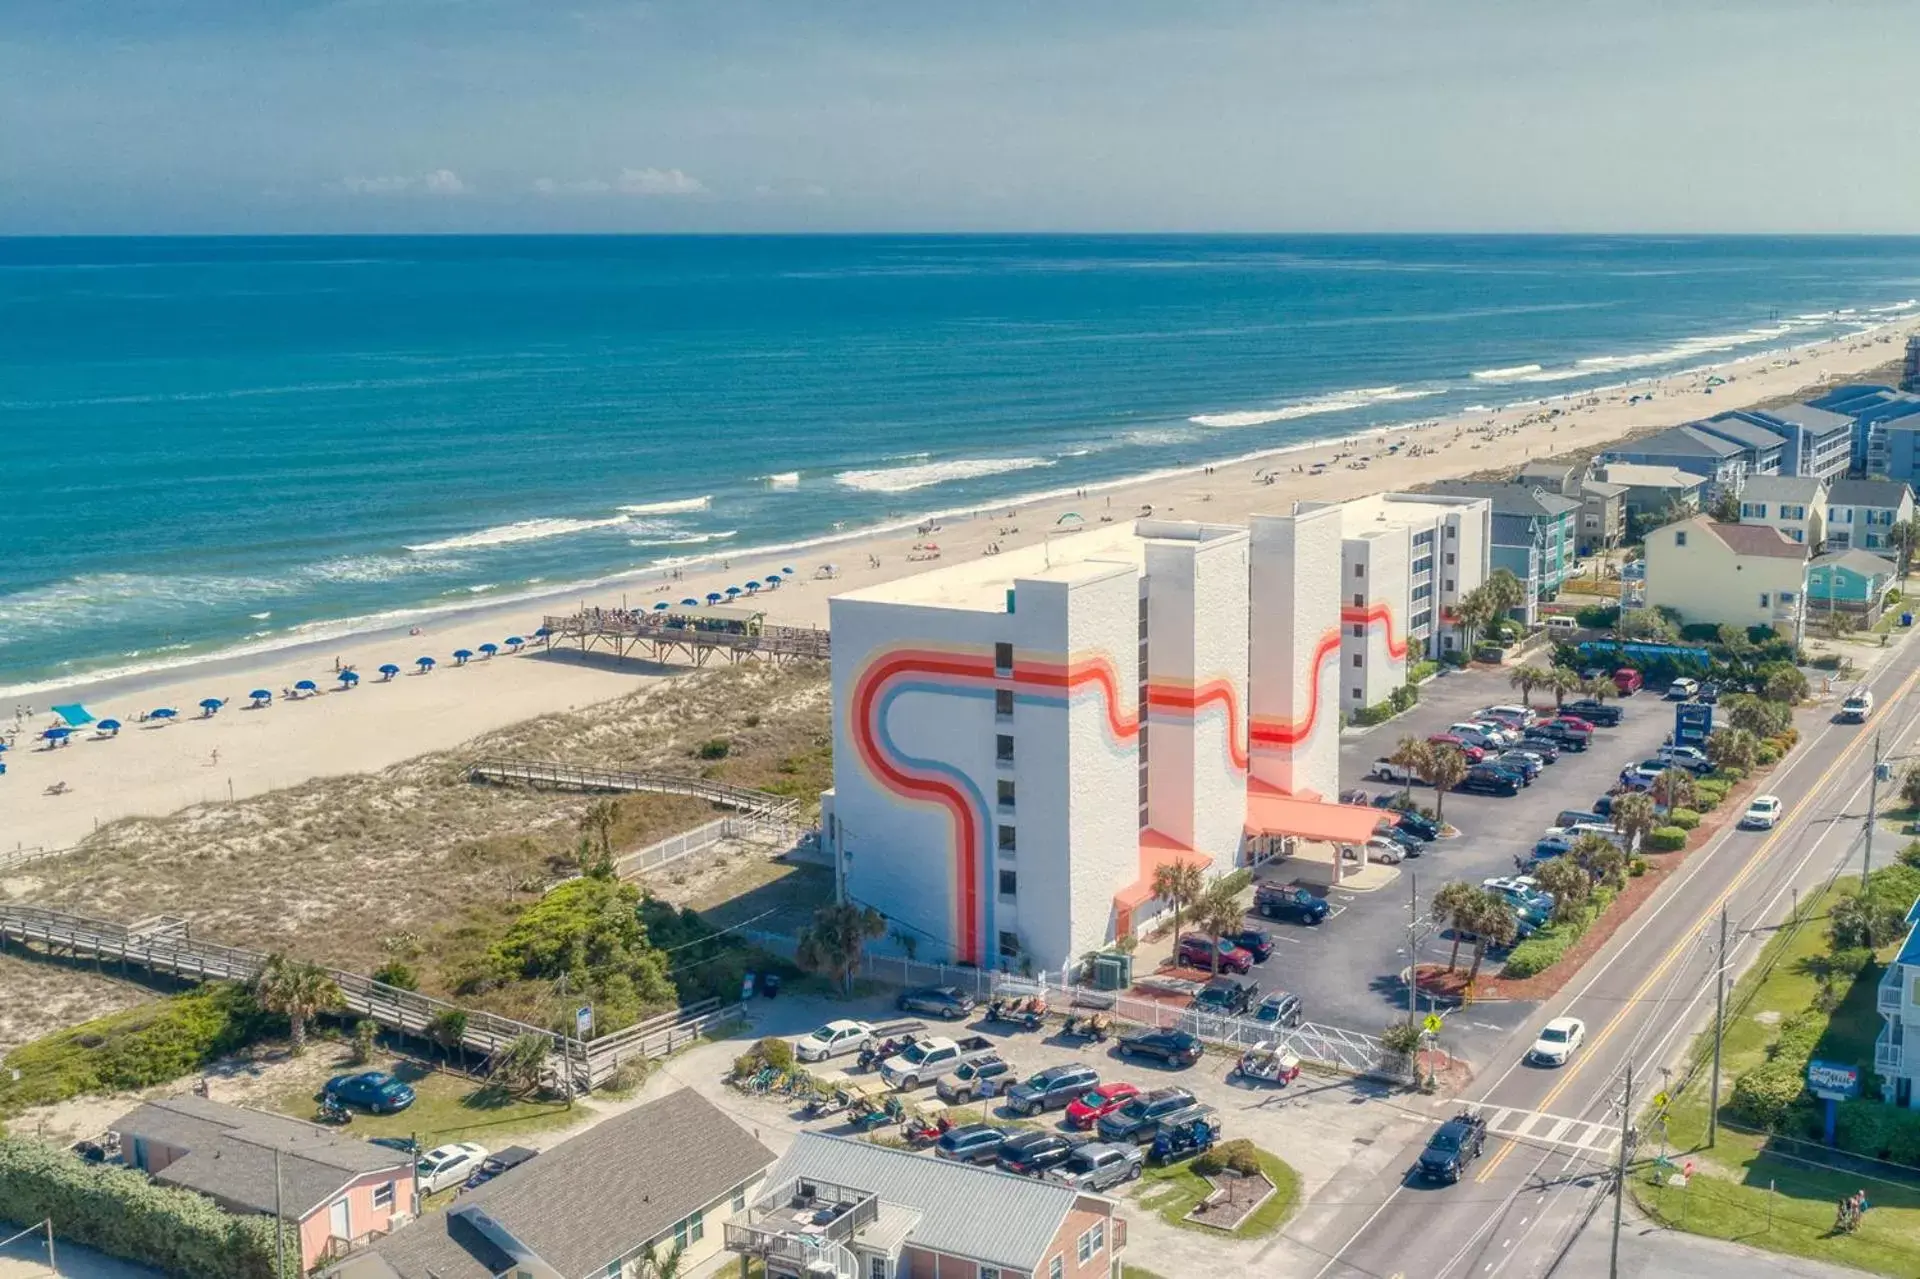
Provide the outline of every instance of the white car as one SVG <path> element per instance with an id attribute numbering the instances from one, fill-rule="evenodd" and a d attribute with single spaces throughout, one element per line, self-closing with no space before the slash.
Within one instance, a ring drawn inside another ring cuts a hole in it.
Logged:
<path id="1" fill-rule="evenodd" d="M 1367 842 L 1366 855 L 1368 860 L 1389 865 L 1397 865 L 1404 859 L 1405 851 L 1402 845 L 1383 836 L 1374 836 Z"/>
<path id="2" fill-rule="evenodd" d="M 1385 758 L 1381 758 L 1374 761 L 1368 775 L 1369 779 L 1395 784 L 1406 784 L 1419 781 L 1418 775 L 1412 770 Z"/>
<path id="3" fill-rule="evenodd" d="M 1761 795 L 1754 799 L 1742 817 L 1739 824 L 1743 829 L 1772 830 L 1783 817 L 1783 803 L 1779 797 L 1772 795 Z"/>
<path id="4" fill-rule="evenodd" d="M 1561 1017 L 1552 1020 L 1544 1027 L 1528 1053 L 1528 1060 L 1545 1065 L 1559 1066 L 1565 1064 L 1584 1040 L 1584 1023 L 1577 1018 Z"/>
<path id="5" fill-rule="evenodd" d="M 859 1051 L 873 1039 L 873 1028 L 869 1023 L 841 1018 L 830 1022 L 795 1042 L 795 1056 L 802 1062 L 818 1062 L 836 1056 Z"/>
<path id="6" fill-rule="evenodd" d="M 480 1144 L 461 1142 L 437 1147 L 429 1151 L 419 1159 L 416 1170 L 419 1189 L 424 1193 L 429 1194 L 461 1185 L 486 1159 L 490 1152 Z"/>

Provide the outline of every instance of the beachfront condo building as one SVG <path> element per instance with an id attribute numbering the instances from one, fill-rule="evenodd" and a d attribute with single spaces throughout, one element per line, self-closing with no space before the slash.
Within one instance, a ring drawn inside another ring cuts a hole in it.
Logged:
<path id="1" fill-rule="evenodd" d="M 1876 1007 L 1884 1023 L 1876 1041 L 1874 1064 L 1882 1099 L 1904 1108 L 1920 1107 L 1920 898 L 1916 899 L 1906 917 L 1910 930 L 1893 961 L 1887 965 L 1876 990 Z"/>
<path id="2" fill-rule="evenodd" d="M 1482 584 L 1490 571 L 1493 519 L 1491 502 L 1485 497 L 1383 493 L 1339 505 L 1343 532 L 1341 583 L 1343 624 L 1339 687 L 1340 705 L 1347 713 L 1383 703 L 1407 678 L 1410 667 L 1424 660 L 1437 660 L 1462 643 L 1458 628 L 1452 621 L 1460 597 Z M 1401 619 L 1398 627 L 1381 624 L 1385 618 Z"/>
<path id="3" fill-rule="evenodd" d="M 1286 852 L 1297 839 L 1364 845 L 1379 812 L 1336 803 L 1342 664 L 1351 625 L 1406 635 L 1406 588 L 1389 604 L 1364 592 L 1353 607 L 1343 581 L 1345 530 L 1341 508 L 1302 506 L 1285 514 L 1255 517 L 1248 526 L 1151 520 L 1068 531 L 1026 546 L 833 597 L 834 788 L 822 796 L 823 836 L 842 896 L 887 915 L 890 946 L 909 936 L 918 958 L 1055 972 L 1125 935 L 1164 908 L 1151 887 L 1157 867 L 1179 861 L 1215 874 Z"/>

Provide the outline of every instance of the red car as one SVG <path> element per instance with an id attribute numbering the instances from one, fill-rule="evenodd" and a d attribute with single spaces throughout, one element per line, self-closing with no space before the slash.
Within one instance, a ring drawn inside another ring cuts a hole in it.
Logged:
<path id="1" fill-rule="evenodd" d="M 1092 1130 L 1100 1118 L 1120 1108 L 1139 1095 L 1139 1089 L 1131 1083 L 1116 1081 L 1102 1084 L 1074 1099 L 1066 1108 L 1065 1119 L 1070 1128 L 1081 1130 Z"/>
<path id="2" fill-rule="evenodd" d="M 1570 732 L 1585 735 L 1591 735 L 1594 731 L 1594 726 L 1589 722 L 1576 716 L 1568 715 L 1560 715 L 1549 721 L 1547 726 L 1563 732 Z"/>
<path id="3" fill-rule="evenodd" d="M 1199 934 L 1187 934 L 1179 939 L 1176 957 L 1178 963 L 1211 972 L 1214 966 L 1213 959 L 1216 944 L 1212 938 Z M 1255 961 L 1250 953 L 1229 940 L 1222 938 L 1218 943 L 1219 971 L 1247 974 Z"/>
<path id="4" fill-rule="evenodd" d="M 1451 746 L 1462 753 L 1470 763 L 1479 763 L 1484 759 L 1485 751 L 1481 748 L 1468 743 L 1455 735 L 1442 733 L 1431 736 L 1428 740 L 1430 744 Z"/>
<path id="5" fill-rule="evenodd" d="M 1614 672 L 1612 679 L 1620 695 L 1624 697 L 1632 695 L 1644 686 L 1644 677 L 1639 670 L 1631 668 L 1620 668 Z"/>

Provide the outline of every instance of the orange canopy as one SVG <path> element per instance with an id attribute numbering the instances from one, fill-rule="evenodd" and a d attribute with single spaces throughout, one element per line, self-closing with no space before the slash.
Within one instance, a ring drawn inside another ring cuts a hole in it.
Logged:
<path id="1" fill-rule="evenodd" d="M 1246 829 L 1252 834 L 1289 835 L 1316 841 L 1363 845 L 1388 816 L 1372 807 L 1333 803 L 1291 796 L 1250 780 L 1248 787 Z"/>

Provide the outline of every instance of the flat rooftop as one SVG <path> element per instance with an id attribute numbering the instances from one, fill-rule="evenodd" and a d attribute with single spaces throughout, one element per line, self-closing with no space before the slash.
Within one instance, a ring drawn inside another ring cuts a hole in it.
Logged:
<path id="1" fill-rule="evenodd" d="M 1458 513 L 1464 508 L 1488 501 L 1484 497 L 1391 493 L 1380 493 L 1353 499 L 1340 504 L 1343 535 L 1361 536 L 1374 529 L 1412 525 L 1430 525 L 1436 521 Z"/>
<path id="2" fill-rule="evenodd" d="M 1143 519 L 1053 535 L 1042 544 L 1011 548 L 1001 553 L 932 564 L 924 571 L 896 580 L 838 594 L 834 598 L 1005 613 L 1007 592 L 1020 580 L 1077 583 L 1091 581 L 1117 571 L 1144 572 L 1147 547 L 1154 543 L 1195 545 L 1247 534 L 1245 529 L 1235 526 Z"/>

